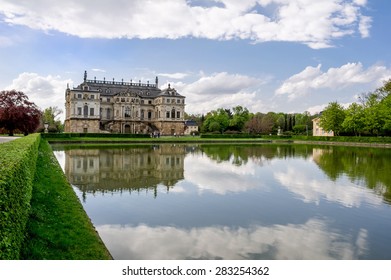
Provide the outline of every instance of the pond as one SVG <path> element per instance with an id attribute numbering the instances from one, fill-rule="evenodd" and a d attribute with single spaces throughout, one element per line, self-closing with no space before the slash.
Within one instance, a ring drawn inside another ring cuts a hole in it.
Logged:
<path id="1" fill-rule="evenodd" d="M 391 149 L 357 147 L 260 144 L 256 145 L 198 144 L 194 145 L 163 144 L 125 146 L 118 148 L 74 148 L 70 146 L 53 146 L 54 153 L 102 239 L 115 259 L 139 260 L 154 259 L 182 260 L 191 259 L 253 259 L 283 260 L 290 259 L 316 260 L 321 259 L 391 259 Z"/>

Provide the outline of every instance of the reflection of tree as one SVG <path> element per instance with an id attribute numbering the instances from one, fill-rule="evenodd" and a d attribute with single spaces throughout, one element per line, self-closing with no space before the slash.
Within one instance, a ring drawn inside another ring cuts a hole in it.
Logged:
<path id="1" fill-rule="evenodd" d="M 180 180 L 184 179 L 184 158 L 186 151 L 184 146 L 166 145 L 161 146 L 148 146 L 127 148 L 107 149 L 70 149 L 65 151 L 65 172 L 69 181 L 83 192 L 99 193 L 116 192 L 147 192 L 152 191 L 156 198 L 158 185 L 164 185 L 168 191 Z"/>
<path id="2" fill-rule="evenodd" d="M 224 144 L 216 145 L 204 144 L 199 147 L 207 156 L 218 163 L 228 161 L 237 166 L 245 164 L 251 159 L 261 163 L 275 158 L 284 158 L 299 157 L 308 158 L 313 150 L 304 145 L 274 145 L 270 144 L 264 145 L 240 144 L 233 145 L 231 144 Z"/>
<path id="3" fill-rule="evenodd" d="M 358 183 L 363 180 L 366 186 L 382 195 L 386 201 L 391 202 L 391 177 L 388 172 L 391 170 L 391 150 L 387 149 L 368 148 L 344 147 L 332 146 L 321 150 L 317 157 L 313 157 L 315 161 L 326 174 L 330 178 L 335 181 L 340 176 L 345 175 L 353 182 Z"/>

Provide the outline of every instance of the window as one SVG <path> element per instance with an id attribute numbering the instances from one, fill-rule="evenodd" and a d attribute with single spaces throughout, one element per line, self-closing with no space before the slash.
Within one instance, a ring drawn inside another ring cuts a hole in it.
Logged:
<path id="1" fill-rule="evenodd" d="M 148 104 L 152 104 L 152 101 L 150 100 L 149 99 Z"/>
<path id="2" fill-rule="evenodd" d="M 177 111 L 177 118 L 180 118 L 180 111 Z"/>
<path id="3" fill-rule="evenodd" d="M 83 109 L 84 118 L 85 117 L 89 116 L 88 115 L 88 107 L 86 104 Z"/>
<path id="4" fill-rule="evenodd" d="M 126 118 L 130 118 L 131 116 L 131 112 L 130 107 L 126 107 L 125 110 L 125 116 Z"/>
<path id="5" fill-rule="evenodd" d="M 77 98 L 81 99 L 82 98 L 82 94 L 78 94 L 77 97 Z"/>
<path id="6" fill-rule="evenodd" d="M 82 108 L 80 107 L 77 108 L 77 113 L 78 115 L 82 115 Z"/>
<path id="7" fill-rule="evenodd" d="M 151 119 L 152 117 L 152 112 L 150 111 L 148 111 L 148 119 Z"/>
<path id="8" fill-rule="evenodd" d="M 168 99 L 167 97 L 166 102 L 169 103 L 170 101 L 169 97 Z"/>
<path id="9" fill-rule="evenodd" d="M 170 112 L 166 112 L 166 117 L 167 119 L 170 118 Z"/>
<path id="10" fill-rule="evenodd" d="M 90 116 L 94 116 L 94 108 L 90 108 Z"/>
<path id="11" fill-rule="evenodd" d="M 111 117 L 111 109 L 109 108 L 107 108 L 106 115 L 107 119 L 110 119 Z"/>
<path id="12" fill-rule="evenodd" d="M 171 118 L 174 119 L 175 117 L 175 109 L 172 109 L 171 114 Z"/>

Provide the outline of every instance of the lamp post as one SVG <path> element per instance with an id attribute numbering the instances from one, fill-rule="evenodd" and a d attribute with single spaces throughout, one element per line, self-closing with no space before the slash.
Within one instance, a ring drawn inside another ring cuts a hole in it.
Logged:
<path id="1" fill-rule="evenodd" d="M 44 133 L 48 133 L 48 131 L 49 123 L 45 122 L 44 125 Z"/>

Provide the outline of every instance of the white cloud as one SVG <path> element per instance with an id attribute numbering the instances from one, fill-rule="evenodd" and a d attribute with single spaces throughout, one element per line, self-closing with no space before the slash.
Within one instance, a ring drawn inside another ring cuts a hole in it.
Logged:
<path id="1" fill-rule="evenodd" d="M 359 25 L 359 29 L 360 33 L 363 38 L 366 38 L 370 36 L 370 31 L 372 20 L 370 17 L 365 16 L 361 16 L 360 19 Z"/>
<path id="2" fill-rule="evenodd" d="M 67 79 L 63 79 L 59 76 L 53 76 L 49 75 L 45 77 L 40 75 L 36 73 L 29 73 L 25 72 L 20 74 L 17 78 L 13 80 L 11 85 L 7 86 L 7 89 L 13 89 L 24 92 L 29 98 L 29 100 L 33 102 L 42 110 L 46 108 L 56 106 L 60 109 L 63 110 L 63 114 L 59 116 L 62 121 L 64 119 L 65 111 L 64 102 L 65 104 L 65 91 L 67 84 L 71 84 L 72 80 Z"/>
<path id="3" fill-rule="evenodd" d="M 187 181 L 197 186 L 199 193 L 210 192 L 222 195 L 229 193 L 235 193 L 244 192 L 256 188 L 258 188 L 263 185 L 261 178 L 256 173 L 257 166 L 258 164 L 253 161 L 245 162 L 240 166 L 236 166 L 233 162 L 234 158 L 232 158 L 228 161 L 223 161 L 216 165 L 216 162 L 205 155 L 205 156 L 195 158 L 191 156 L 187 156 L 185 159 L 185 166 L 190 166 L 193 168 L 185 169 L 185 177 Z M 242 178 L 245 175 L 250 179 L 243 182 Z M 236 160 L 244 160 L 239 157 Z"/>
<path id="4" fill-rule="evenodd" d="M 95 68 L 91 69 L 93 72 L 106 73 L 106 70 L 98 68 Z"/>
<path id="5" fill-rule="evenodd" d="M 274 178 L 290 191 L 300 197 L 305 202 L 318 204 L 323 199 L 340 204 L 346 207 L 360 207 L 363 203 L 367 203 L 371 205 L 381 205 L 382 201 L 382 198 L 373 194 L 372 191 L 366 188 L 360 187 L 344 178 L 339 178 L 337 182 L 333 184 L 325 180 L 319 180 L 319 177 L 323 176 L 322 171 L 313 168 L 312 167 L 314 163 L 306 162 L 302 163 L 296 162 L 297 164 L 284 167 L 286 170 L 279 170 L 274 172 Z M 313 160 L 316 162 L 321 151 L 314 150 Z M 309 170 L 309 167 L 313 169 L 312 172 L 301 172 L 304 170 Z"/>
<path id="6" fill-rule="evenodd" d="M 365 69 L 361 63 L 348 63 L 338 68 L 329 68 L 325 73 L 321 69 L 321 63 L 316 67 L 308 66 L 301 72 L 292 76 L 285 81 L 283 83 L 276 91 L 276 95 L 287 95 L 290 100 L 307 94 L 312 91 L 322 89 L 330 89 L 335 90 L 345 88 L 357 84 L 373 84 L 376 86 L 380 86 L 383 81 L 391 77 L 391 69 L 381 65 L 374 65 L 366 69 Z"/>
<path id="7" fill-rule="evenodd" d="M 220 73 L 216 73 L 210 76 L 205 76 L 201 78 L 197 81 L 191 84 L 186 87 L 187 92 L 194 94 L 201 95 L 217 95 L 234 94 L 239 92 L 245 89 L 258 85 L 261 81 L 258 79 L 243 75 L 235 74 L 229 74 L 226 72 L 222 72 Z"/>
<path id="8" fill-rule="evenodd" d="M 259 96 L 259 86 L 270 81 L 270 77 L 260 78 L 256 78 L 244 75 L 236 74 L 230 74 L 226 72 L 221 72 L 219 73 L 215 73 L 208 76 L 203 73 L 201 78 L 194 82 L 190 83 L 179 82 L 175 83 L 171 83 L 171 87 L 175 88 L 182 94 L 186 96 L 186 111 L 190 113 L 203 113 L 220 108 L 232 108 L 238 105 L 248 108 L 251 111 L 260 111 L 265 108 L 264 103 Z M 167 84 L 163 84 L 162 88 L 167 87 Z"/>
<path id="9" fill-rule="evenodd" d="M 79 1 L 74 0 L 53 2 L 48 0 L 25 1 L 17 3 L 11 0 L 0 0 L 0 12 L 4 17 L 4 21 L 10 24 L 18 24 L 45 31 L 54 30 L 84 38 L 161 38 L 176 39 L 186 37 L 191 37 L 223 40 L 240 39 L 246 39 L 256 42 L 278 41 L 299 42 L 307 45 L 312 48 L 323 48 L 333 46 L 332 40 L 360 32 L 363 37 L 369 36 L 370 18 L 362 15 L 362 11 L 366 5 L 366 0 L 320 0 L 316 1 L 304 0 L 243 0 L 239 1 L 225 0 L 214 1 L 214 5 L 192 5 L 191 1 L 179 0 L 145 1 L 141 0 L 127 1 L 95 1 L 91 0 Z M 274 7 L 273 17 L 262 13 L 257 7 L 267 8 Z"/>
<path id="10" fill-rule="evenodd" d="M 158 76 L 170 78 L 168 79 L 176 79 L 178 80 L 186 78 L 189 75 L 185 73 L 159 73 Z"/>
<path id="11" fill-rule="evenodd" d="M 330 226 L 328 222 L 320 219 L 311 219 L 303 224 L 293 224 L 264 226 L 256 225 L 246 228 L 242 227 L 234 228 L 223 226 L 214 226 L 194 228 L 185 228 L 165 226 L 152 227 L 144 224 L 134 226 L 128 225 L 124 226 L 118 225 L 97 225 L 97 230 L 108 248 L 115 259 L 134 259 L 141 260 L 166 259 L 170 260 L 181 259 L 227 259 L 231 260 L 246 259 L 251 259 L 255 256 L 262 256 L 266 259 L 277 259 L 281 260 L 294 259 L 357 259 L 366 253 L 368 246 L 368 230 L 362 229 L 347 235 L 343 235 Z"/>

